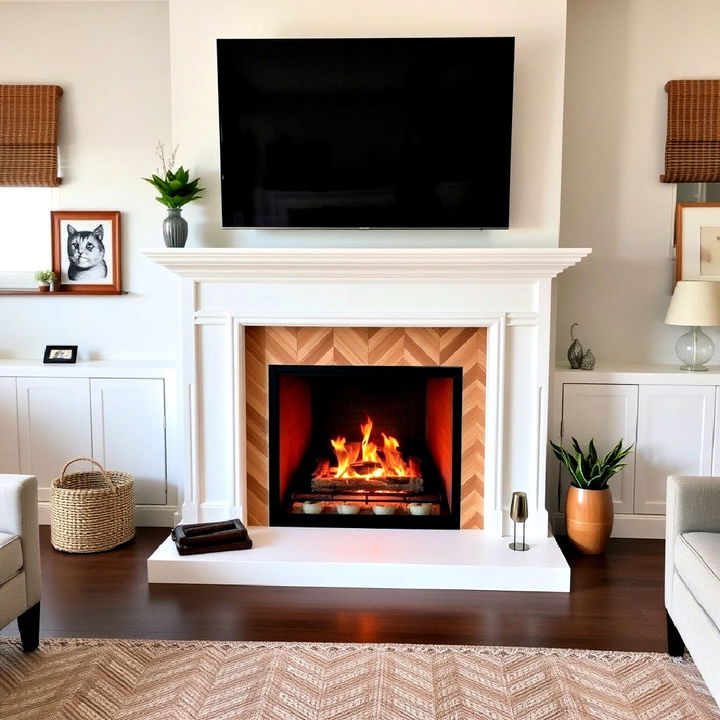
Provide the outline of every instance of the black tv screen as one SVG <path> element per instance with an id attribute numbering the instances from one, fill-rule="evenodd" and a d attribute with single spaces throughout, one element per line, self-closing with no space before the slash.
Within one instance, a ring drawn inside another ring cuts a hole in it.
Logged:
<path id="1" fill-rule="evenodd" d="M 254 228 L 508 228 L 514 59 L 514 37 L 452 38 L 223 39 L 217 40 L 223 226 Z"/>

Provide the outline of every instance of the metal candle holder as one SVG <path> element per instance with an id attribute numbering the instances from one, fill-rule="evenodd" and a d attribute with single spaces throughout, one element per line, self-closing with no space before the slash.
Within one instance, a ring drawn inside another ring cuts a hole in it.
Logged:
<path id="1" fill-rule="evenodd" d="M 528 517 L 528 507 L 527 496 L 525 492 L 513 492 L 511 501 L 510 512 L 510 516 L 513 521 L 513 542 L 509 544 L 510 549 L 516 551 L 525 551 L 529 550 L 529 545 L 525 543 L 525 523 Z M 516 540 L 516 533 L 517 523 L 522 523 L 522 542 L 518 543 Z"/>

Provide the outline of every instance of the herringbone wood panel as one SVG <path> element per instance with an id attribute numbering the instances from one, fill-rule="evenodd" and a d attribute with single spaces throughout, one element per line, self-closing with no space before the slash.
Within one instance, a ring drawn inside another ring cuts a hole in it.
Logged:
<path id="1" fill-rule="evenodd" d="M 642 718 L 661 720 L 718 720 L 720 713 L 691 660 L 676 661 L 663 654 L 461 646 L 388 645 L 60 639 L 43 640 L 38 651 L 24 655 L 15 639 L 0 638 L 0 714 L 4 720 L 48 720 L 68 718 L 76 720 L 357 720 L 413 718 L 417 720 L 572 720 L 635 720 Z"/>
<path id="2" fill-rule="evenodd" d="M 463 368 L 461 528 L 483 528 L 484 441 L 486 364 L 486 328 L 349 328 L 273 327 L 246 327 L 245 332 L 246 355 L 248 520 L 250 525 L 268 525 L 268 460 L 267 423 L 268 405 L 267 370 L 269 364 L 392 366 L 439 366 Z"/>

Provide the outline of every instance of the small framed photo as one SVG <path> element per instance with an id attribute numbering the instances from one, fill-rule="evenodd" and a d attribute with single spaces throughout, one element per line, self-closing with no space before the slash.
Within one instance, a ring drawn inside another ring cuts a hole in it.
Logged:
<path id="1" fill-rule="evenodd" d="M 701 280 L 720 281 L 720 203 L 679 203 L 677 207 L 675 239 L 676 245 L 676 280 Z"/>
<path id="2" fill-rule="evenodd" d="M 50 345 L 45 348 L 43 363 L 76 363 L 78 346 L 76 345 Z"/>
<path id="3" fill-rule="evenodd" d="M 97 294 L 117 294 L 121 293 L 120 252 L 120 213 L 116 211 L 52 211 L 51 215 L 52 229 L 52 268 L 59 280 L 59 291 L 68 293 L 77 292 Z"/>

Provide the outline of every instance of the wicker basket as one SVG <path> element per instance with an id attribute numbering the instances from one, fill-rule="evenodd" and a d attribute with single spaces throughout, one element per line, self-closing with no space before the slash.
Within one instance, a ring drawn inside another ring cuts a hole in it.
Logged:
<path id="1" fill-rule="evenodd" d="M 95 460 L 83 457 L 70 460 L 64 467 L 59 478 L 53 479 L 51 497 L 51 545 L 58 550 L 73 553 L 90 553 L 110 550 L 132 539 L 135 534 L 133 490 L 134 479 L 131 474 L 115 471 L 107 471 Z M 99 470 L 66 474 L 68 466 L 77 461 L 87 461 L 97 466 Z"/>

